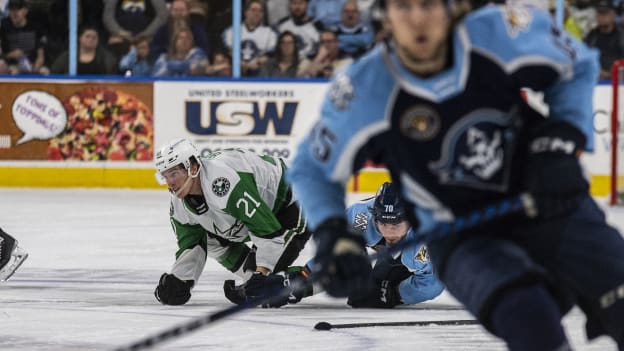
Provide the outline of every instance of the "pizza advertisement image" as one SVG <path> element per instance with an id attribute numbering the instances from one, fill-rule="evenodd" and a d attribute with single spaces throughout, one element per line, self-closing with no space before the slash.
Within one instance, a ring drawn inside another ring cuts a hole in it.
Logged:
<path id="1" fill-rule="evenodd" d="M 3 82 L 0 86 L 0 160 L 103 161 L 151 161 L 153 156 L 153 137 L 154 133 L 152 83 L 121 83 L 109 82 L 105 84 L 75 83 L 64 82 L 58 83 Z"/>

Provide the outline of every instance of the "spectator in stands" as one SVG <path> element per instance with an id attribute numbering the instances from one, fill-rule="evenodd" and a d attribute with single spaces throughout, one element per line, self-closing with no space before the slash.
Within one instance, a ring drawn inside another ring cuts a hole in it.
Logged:
<path id="1" fill-rule="evenodd" d="M 300 57 L 297 47 L 297 38 L 291 31 L 284 31 L 279 36 L 277 46 L 274 57 L 271 58 L 261 67 L 259 76 L 266 77 L 288 77 L 292 78 L 299 77 L 305 77 L 309 63 L 308 59 Z"/>
<path id="2" fill-rule="evenodd" d="M 569 13 L 569 17 L 573 19 L 574 23 L 579 27 L 582 38 L 585 38 L 593 28 L 595 28 L 597 24 L 597 17 L 596 10 L 594 6 L 595 0 L 574 0 L 576 1 L 571 1 L 567 9 Z"/>
<path id="3" fill-rule="evenodd" d="M 374 34 L 371 28 L 361 22 L 361 15 L 357 4 L 357 0 L 348 0 L 344 5 L 342 9 L 342 20 L 337 30 L 339 47 L 342 51 L 354 58 L 357 58 L 365 53 L 372 45 L 374 38 Z"/>
<path id="4" fill-rule="evenodd" d="M 180 28 L 190 28 L 193 35 L 195 46 L 201 49 L 206 55 L 210 55 L 211 51 L 211 44 L 208 38 L 208 34 L 205 27 L 201 23 L 191 19 L 189 10 L 189 6 L 186 0 L 175 0 L 171 2 L 169 10 L 169 16 L 167 22 L 157 30 L 153 37 L 151 45 L 151 58 L 156 59 L 169 50 L 171 35 Z"/>
<path id="5" fill-rule="evenodd" d="M 325 29 L 336 30 L 341 21 L 341 11 L 344 4 L 347 0 L 310 0 L 308 7 L 308 14 L 317 24 L 320 28 Z"/>
<path id="6" fill-rule="evenodd" d="M 0 58 L 0 74 L 9 74 L 9 67 L 5 59 L 1 57 Z"/>
<path id="7" fill-rule="evenodd" d="M 28 20 L 28 7 L 24 0 L 9 0 L 8 7 L 9 16 L 0 22 L 0 39 L 3 56 L 9 66 L 9 70 L 13 73 L 40 73 L 45 74 L 50 71 L 44 66 L 45 62 L 45 48 L 47 43 L 46 30 L 37 23 Z"/>
<path id="8" fill-rule="evenodd" d="M 600 74 L 600 79 L 610 79 L 611 66 L 614 61 L 620 58 L 624 58 L 624 32 L 621 27 L 616 24 L 616 16 L 617 4 L 612 0 L 599 0 L 596 5 L 597 21 L 597 26 L 585 37 L 585 41 L 589 46 L 597 48 L 600 52 L 600 63 L 601 67 Z"/>
<path id="9" fill-rule="evenodd" d="M 308 66 L 306 73 L 307 77 L 327 78 L 331 77 L 334 73 L 342 68 L 346 65 L 352 62 L 352 58 L 340 50 L 338 44 L 338 40 L 336 32 L 329 30 L 324 30 L 320 32 L 320 47 L 317 54 L 312 62 Z"/>
<path id="10" fill-rule="evenodd" d="M 86 25 L 80 28 L 78 42 L 77 74 L 82 75 L 110 75 L 118 73 L 116 60 L 114 56 L 104 48 L 99 45 L 99 34 L 95 26 Z M 66 50 L 55 60 L 51 67 L 51 73 L 56 74 L 65 74 L 69 73 L 69 52 Z"/>
<path id="11" fill-rule="evenodd" d="M 373 12 L 376 5 L 376 0 L 357 0 L 357 5 L 360 12 L 361 20 L 364 24 L 372 28 L 371 22 L 373 21 Z"/>
<path id="12" fill-rule="evenodd" d="M 278 32 L 281 33 L 288 31 L 294 34 L 297 40 L 297 48 L 300 54 L 300 58 L 313 57 L 318 49 L 319 41 L 319 33 L 311 17 L 307 15 L 308 0 L 289 0 L 288 3 L 289 16 L 282 19 L 276 27 Z"/>
<path id="13" fill-rule="evenodd" d="M 168 15 L 165 0 L 104 0 L 104 5 L 103 22 L 109 35 L 108 42 L 108 47 L 118 58 L 128 52 L 130 45 L 140 36 L 152 37 L 158 28 L 166 23 Z"/>
<path id="14" fill-rule="evenodd" d="M 147 36 L 138 36 L 133 43 L 128 53 L 120 59 L 119 66 L 120 72 L 127 76 L 145 77 L 151 75 L 153 64 L 149 54 L 150 50 L 150 38 Z"/>
<path id="15" fill-rule="evenodd" d="M 289 15 L 289 11 L 288 7 L 289 3 L 289 0 L 266 0 L 267 21 L 268 25 L 272 27 L 276 27 L 281 20 Z"/>
<path id="16" fill-rule="evenodd" d="M 48 17 L 49 29 L 47 33 L 48 43 L 46 50 L 46 63 L 52 64 L 61 53 L 68 49 L 69 21 L 68 22 L 69 1 L 65 0 L 51 0 L 48 6 Z M 108 41 L 107 33 L 102 23 L 103 11 L 103 5 L 102 1 L 85 0 L 77 0 L 78 24 L 78 28 L 87 25 L 97 28 L 100 42 L 104 43 Z"/>
<path id="17" fill-rule="evenodd" d="M 154 65 L 152 75 L 158 77 L 182 77 L 196 75 L 204 75 L 206 66 L 207 58 L 205 52 L 194 44 L 193 34 L 190 28 L 180 28 L 173 34 L 171 43 L 168 52 L 160 55 Z"/>
<path id="18" fill-rule="evenodd" d="M 270 27 L 263 25 L 264 19 L 264 9 L 262 0 L 249 0 L 245 7 L 243 24 L 241 27 L 241 73 L 245 76 L 256 76 L 260 68 L 268 59 L 268 55 L 274 51 L 277 39 L 277 35 Z M 224 43 L 230 51 L 232 47 L 232 27 L 230 27 L 223 32 L 222 38 Z"/>
<path id="19" fill-rule="evenodd" d="M 206 66 L 205 74 L 209 76 L 216 77 L 232 77 L 232 67 L 231 58 L 227 52 L 223 50 L 217 50 L 213 55 L 212 60 L 212 64 Z"/>

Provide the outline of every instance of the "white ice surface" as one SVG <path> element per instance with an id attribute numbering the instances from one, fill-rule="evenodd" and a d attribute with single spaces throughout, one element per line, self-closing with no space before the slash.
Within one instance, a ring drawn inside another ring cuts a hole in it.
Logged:
<path id="1" fill-rule="evenodd" d="M 31 256 L 8 282 L 0 283 L 0 350 L 111 350 L 179 324 L 233 306 L 223 297 L 222 280 L 235 278 L 210 260 L 189 304 L 182 306 L 163 306 L 154 299 L 153 291 L 160 274 L 168 270 L 173 262 L 176 244 L 168 221 L 168 193 L 159 190 L 15 189 L 0 188 L 0 227 L 15 236 Z M 445 293 L 433 301 L 389 310 L 351 309 L 341 300 L 321 294 L 281 309 L 251 309 L 154 348 L 158 350 L 359 350 L 450 350 L 505 350 L 503 344 L 476 325 L 459 326 L 383 327 L 317 331 L 312 327 L 319 321 L 338 323 L 465 319 L 472 318 L 450 295 Z M 605 337 L 587 343 L 584 332 L 584 316 L 576 308 L 563 320 L 575 350 L 616 350 L 614 344 Z M 624 228 L 624 208 L 608 209 L 609 219 L 620 228 Z M 314 251 L 309 244 L 298 263 L 303 263 Z"/>

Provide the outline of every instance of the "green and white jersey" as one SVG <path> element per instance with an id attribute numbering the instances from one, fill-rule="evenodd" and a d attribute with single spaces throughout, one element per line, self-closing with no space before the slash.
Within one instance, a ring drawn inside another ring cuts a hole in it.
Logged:
<path id="1" fill-rule="evenodd" d="M 257 247 L 256 258 L 257 265 L 273 269 L 290 238 L 289 231 L 284 231 L 275 214 L 290 201 L 289 188 L 284 179 L 285 165 L 281 159 L 270 156 L 261 156 L 245 149 L 228 149 L 213 153 L 201 160 L 202 167 L 199 176 L 204 199 L 207 206 L 191 206 L 189 197 L 180 199 L 172 195 L 170 217 L 178 242 L 178 250 L 172 273 L 182 280 L 192 279 L 197 281 L 205 264 L 206 255 L 214 258 L 226 268 L 243 277 L 244 273 L 240 268 L 250 249 L 246 242 L 251 241 Z"/>

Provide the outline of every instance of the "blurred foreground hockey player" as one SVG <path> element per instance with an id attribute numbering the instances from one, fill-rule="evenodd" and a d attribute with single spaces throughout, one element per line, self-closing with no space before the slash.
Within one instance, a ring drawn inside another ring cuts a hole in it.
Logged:
<path id="1" fill-rule="evenodd" d="M 365 295 L 358 291 L 350 295 L 347 303 L 354 308 L 391 308 L 403 304 L 417 304 L 437 297 L 444 289 L 443 285 L 435 276 L 425 245 L 417 245 L 403 250 L 392 255 L 384 255 L 375 262 L 371 274 L 372 286 Z M 382 184 L 373 198 L 352 204 L 347 209 L 347 218 L 353 232 L 362 234 L 366 246 L 378 251 L 388 246 L 394 245 L 404 240 L 412 240 L 418 233 L 417 228 L 413 228 L 407 219 L 406 207 L 401 200 L 394 184 L 387 182 Z"/>
<path id="2" fill-rule="evenodd" d="M 223 266 L 246 281 L 242 286 L 235 290 L 234 281 L 229 280 L 224 283 L 224 291 L 227 298 L 236 303 L 243 303 L 247 299 L 276 293 L 292 279 L 304 279 L 305 271 L 300 267 L 289 267 L 304 247 L 310 236 L 304 219 L 289 187 L 284 180 L 285 165 L 282 159 L 265 155 L 261 156 L 244 149 L 230 149 L 214 152 L 202 158 L 196 147 L 188 139 L 176 139 L 161 148 L 155 155 L 156 175 L 160 182 L 167 185 L 171 194 L 170 218 L 178 244 L 176 259 L 170 273 L 162 274 L 155 292 L 156 299 L 165 305 L 183 305 L 191 298 L 191 290 L 199 278 L 204 268 L 207 256 L 213 258 Z M 300 295 L 277 301 L 269 307 L 278 307 L 284 304 L 298 302 L 306 292 L 302 291 Z"/>
<path id="3" fill-rule="evenodd" d="M 25 250 L 18 246 L 18 241 L 4 231 L 0 227 L 0 281 L 5 281 L 9 279 L 21 265 L 28 256 L 28 254 Z"/>
<path id="4" fill-rule="evenodd" d="M 490 332 L 504 340 L 510 350 L 568 350 L 570 346 L 560 320 L 576 304 L 585 314 L 588 339 L 607 334 L 624 351 L 624 238 L 606 223 L 604 214 L 592 198 L 577 155 L 593 148 L 593 95 L 598 75 L 597 53 L 556 26 L 548 12 L 512 5 L 490 5 L 470 12 L 470 4 L 461 1 L 441 0 L 387 0 L 382 4 L 392 37 L 335 76 L 320 111 L 320 119 L 299 146 L 288 175 L 317 243 L 313 273 L 331 296 L 346 296 L 365 285 L 370 274 L 364 243 L 347 226 L 344 203 L 345 186 L 351 174 L 361 168 L 367 159 L 385 164 L 409 209 L 408 218 L 425 232 L 440 222 L 452 222 L 455 217 L 526 192 L 533 196 L 538 215 L 531 218 L 518 214 L 486 223 L 475 228 L 427 242 L 434 269 L 447 288 Z M 522 87 L 541 92 L 549 108 L 548 116 L 542 116 L 521 98 Z"/>

